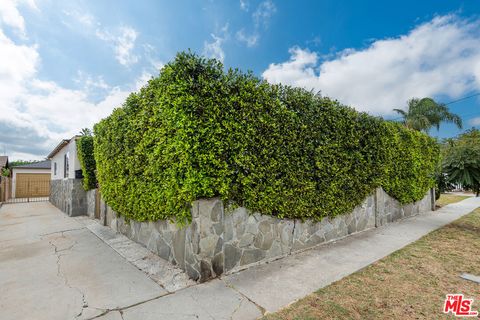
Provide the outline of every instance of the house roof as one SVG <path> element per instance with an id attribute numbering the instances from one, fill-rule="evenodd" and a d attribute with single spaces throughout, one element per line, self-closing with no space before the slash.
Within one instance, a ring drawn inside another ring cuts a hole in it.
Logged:
<path id="1" fill-rule="evenodd" d="M 63 139 L 50 153 L 47 157 L 47 159 L 50 159 L 68 144 L 73 139 L 75 139 L 79 137 L 77 134 L 70 139 Z"/>
<path id="2" fill-rule="evenodd" d="M 0 156 L 0 168 L 3 168 L 8 166 L 8 156 Z"/>
<path id="3" fill-rule="evenodd" d="M 50 153 L 47 157 L 49 159 L 50 159 L 56 154 L 65 146 L 70 142 L 70 139 L 63 139 Z"/>
<path id="4" fill-rule="evenodd" d="M 51 169 L 51 161 L 49 160 L 45 160 L 43 161 L 35 162 L 33 163 L 14 166 L 13 169 L 22 169 L 20 168 L 29 169 Z"/>

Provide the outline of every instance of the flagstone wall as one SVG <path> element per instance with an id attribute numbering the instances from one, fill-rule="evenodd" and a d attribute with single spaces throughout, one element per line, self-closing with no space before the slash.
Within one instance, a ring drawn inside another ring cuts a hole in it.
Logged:
<path id="1" fill-rule="evenodd" d="M 182 268 L 194 280 L 204 281 L 224 273 L 231 273 L 259 263 L 270 261 L 363 231 L 421 213 L 432 211 L 434 204 L 434 193 L 431 189 L 422 200 L 406 205 L 401 205 L 379 188 L 350 213 L 332 218 L 325 218 L 318 222 L 276 218 L 258 213 L 253 213 L 242 207 L 231 210 L 226 209 L 223 202 L 217 198 L 196 200 L 192 206 L 192 221 L 188 226 L 181 228 L 173 222 L 165 221 L 147 222 L 125 221 L 123 217 L 118 217 L 107 205 L 102 214 L 102 221 L 114 229 L 146 247 L 161 257 Z"/>

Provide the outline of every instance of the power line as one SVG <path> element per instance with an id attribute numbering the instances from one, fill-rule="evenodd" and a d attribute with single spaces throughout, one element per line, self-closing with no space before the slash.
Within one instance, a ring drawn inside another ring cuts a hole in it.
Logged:
<path id="1" fill-rule="evenodd" d="M 476 93 L 459 99 L 455 100 L 449 102 L 444 104 L 445 105 L 453 104 L 454 103 L 468 99 L 476 96 L 480 96 L 480 92 L 478 93 Z"/>

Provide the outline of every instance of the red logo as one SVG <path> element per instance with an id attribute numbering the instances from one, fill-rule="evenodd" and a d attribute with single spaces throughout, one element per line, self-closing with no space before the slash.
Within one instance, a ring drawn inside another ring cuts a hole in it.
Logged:
<path id="1" fill-rule="evenodd" d="M 454 316 L 460 316 L 464 317 L 477 316 L 479 311 L 472 310 L 473 299 L 466 299 L 463 294 L 447 294 L 445 299 L 443 312 L 447 315 L 450 311 Z"/>

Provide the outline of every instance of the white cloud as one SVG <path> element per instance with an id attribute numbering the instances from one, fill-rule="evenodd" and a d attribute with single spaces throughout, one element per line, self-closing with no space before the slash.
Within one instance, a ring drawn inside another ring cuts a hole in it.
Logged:
<path id="1" fill-rule="evenodd" d="M 16 30 L 21 36 L 25 36 L 25 22 L 23 17 L 20 13 L 17 7 L 20 3 L 26 3 L 30 8 L 37 9 L 35 2 L 32 0 L 27 1 L 13 0 L 2 0 L 0 7 L 0 24 L 8 26 Z"/>
<path id="2" fill-rule="evenodd" d="M 122 65 L 129 65 L 138 62 L 138 57 L 132 53 L 138 33 L 132 28 L 128 27 L 122 27 L 120 36 L 117 38 L 115 50 L 117 59 Z"/>
<path id="3" fill-rule="evenodd" d="M 212 33 L 211 36 L 213 40 L 211 42 L 205 41 L 204 42 L 203 55 L 220 60 L 222 62 L 224 61 L 225 55 L 224 51 L 222 47 L 223 44 L 228 37 L 228 24 L 221 28 L 220 33 L 216 35 Z"/>
<path id="4" fill-rule="evenodd" d="M 0 128 L 0 149 L 6 148 L 10 154 L 24 157 L 28 159 L 35 159 L 43 157 L 63 138 L 67 138 L 77 133 L 82 127 L 91 127 L 102 118 L 108 116 L 114 108 L 120 106 L 132 90 L 136 90 L 144 84 L 149 77 L 146 73 L 125 87 L 113 87 L 109 85 L 100 77 L 93 77 L 80 72 L 77 77 L 79 81 L 83 81 L 83 86 L 78 89 L 66 88 L 54 82 L 39 79 L 37 73 L 41 62 L 36 46 L 27 46 L 17 44 L 5 35 L 0 28 Z M 97 102 L 92 102 L 89 98 L 91 88 L 100 88 L 105 92 Z M 25 135 L 29 139 L 20 139 Z"/>
<path id="5" fill-rule="evenodd" d="M 158 54 L 157 49 L 153 46 L 149 44 L 145 44 L 144 43 L 143 48 L 145 52 L 145 58 L 149 63 L 155 72 L 157 72 L 163 68 L 165 64 L 164 62 L 158 59 Z"/>
<path id="6" fill-rule="evenodd" d="M 79 85 L 83 86 L 84 90 L 88 91 L 98 89 L 104 90 L 108 90 L 111 89 L 111 86 L 107 84 L 102 76 L 99 76 L 95 77 L 86 73 L 82 71 L 77 71 L 77 77 L 73 81 Z"/>
<path id="7" fill-rule="evenodd" d="M 473 118 L 468 122 L 473 126 L 480 126 L 480 117 L 475 117 L 477 118 Z"/>
<path id="8" fill-rule="evenodd" d="M 136 41 L 139 34 L 137 30 L 130 26 L 122 26 L 115 28 L 106 28 L 91 14 L 87 12 L 75 11 L 64 11 L 65 16 L 72 19 L 63 22 L 64 24 L 73 29 L 78 29 L 78 24 L 90 33 L 94 33 L 97 38 L 105 42 L 114 48 L 115 58 L 121 65 L 128 67 L 138 62 L 140 57 L 134 53 Z M 76 23 L 77 25 L 72 25 L 72 22 Z"/>
<path id="9" fill-rule="evenodd" d="M 23 93 L 25 82 L 35 74 L 37 65 L 39 58 L 37 50 L 34 46 L 17 45 L 3 33 L 3 32 L 0 28 L 0 93 L 2 109 L 7 105 L 14 103 L 17 96 L 21 95 Z M 0 112 L 0 117 L 6 113 L 4 112 Z"/>
<path id="10" fill-rule="evenodd" d="M 2 23 L 13 28 L 19 30 L 23 35 L 25 32 L 25 23 L 23 18 L 20 14 L 16 6 L 15 1 L 11 0 L 4 0 L 0 8 L 0 19 Z"/>
<path id="11" fill-rule="evenodd" d="M 96 34 L 99 39 L 106 41 L 110 43 L 114 46 L 115 57 L 119 63 L 125 66 L 129 66 L 138 62 L 139 58 L 133 52 L 138 34 L 136 30 L 128 26 L 124 26 L 119 28 L 118 32 L 114 34 L 110 33 L 110 32 L 99 29 L 96 30 Z"/>
<path id="12" fill-rule="evenodd" d="M 112 88 L 104 98 L 99 103 L 93 103 L 89 101 L 87 92 L 80 90 L 76 90 L 64 88 L 53 82 L 49 82 L 32 79 L 29 85 L 35 90 L 30 90 L 24 93 L 21 98 L 21 111 L 18 113 L 29 126 L 35 128 L 38 134 L 53 139 L 57 140 L 75 133 L 82 127 L 92 127 L 95 122 L 109 114 L 115 106 L 120 106 L 129 93 L 118 88 Z"/>
<path id="13" fill-rule="evenodd" d="M 22 45 L 7 36 L 2 27 L 6 26 L 5 19 L 5 10 L 1 4 L 0 45 L 0 152 L 7 151 L 12 158 L 35 159 L 44 158 L 61 139 L 71 137 L 84 127 L 91 127 L 102 118 L 108 116 L 115 107 L 119 107 L 130 93 L 139 89 L 151 78 L 151 74 L 145 71 L 130 83 L 120 87 L 109 85 L 102 76 L 95 76 L 79 71 L 74 80 L 78 88 L 67 88 L 55 82 L 39 78 L 38 71 L 41 66 L 41 59 L 37 45 Z M 118 61 L 123 64 L 135 63 L 137 57 L 132 53 L 138 33 L 130 27 L 117 28 L 111 33 L 99 31 L 102 27 L 92 15 L 69 12 L 63 12 L 69 17 L 74 17 L 68 21 L 78 23 L 94 35 L 97 30 L 109 44 L 113 45 Z M 16 26 L 17 30 L 25 30 L 23 19 L 21 15 L 7 26 Z M 152 58 L 152 66 L 159 67 L 162 63 Z M 25 1 L 31 8 L 36 8 L 34 1 Z M 18 2 L 10 1 L 16 10 Z M 149 49 L 154 51 L 154 46 Z"/>
<path id="14" fill-rule="evenodd" d="M 137 91 L 138 91 L 147 84 L 150 79 L 152 79 L 153 75 L 150 73 L 146 71 L 143 71 L 141 75 L 135 80 L 134 86 L 134 90 Z"/>
<path id="15" fill-rule="evenodd" d="M 264 26 L 268 25 L 268 23 L 270 19 L 276 11 L 277 10 L 275 5 L 271 0 L 267 0 L 260 3 L 255 11 L 252 15 L 254 22 L 257 27 L 263 24 Z"/>
<path id="16" fill-rule="evenodd" d="M 253 47 L 258 43 L 262 29 L 266 29 L 272 16 L 276 13 L 277 10 L 275 4 L 271 0 L 267 0 L 260 3 L 252 14 L 253 26 L 253 30 L 250 34 L 245 31 L 245 27 L 236 32 L 236 39 L 240 42 L 244 43 L 248 47 Z M 248 11 L 248 2 L 242 2 L 242 0 L 240 4 L 243 11 Z"/>
<path id="17" fill-rule="evenodd" d="M 99 25 L 94 16 L 90 14 L 85 12 L 73 11 L 66 11 L 66 10 L 62 12 L 66 15 L 66 16 L 71 18 L 85 27 L 90 28 L 96 26 L 94 25 Z M 69 25 L 69 22 L 63 22 L 68 25 Z"/>
<path id="18" fill-rule="evenodd" d="M 252 47 L 256 45 L 258 41 L 259 37 L 258 33 L 250 34 L 252 35 L 247 35 L 244 30 L 243 28 L 236 33 L 236 37 L 240 42 L 244 42 L 247 46 L 248 47 Z"/>
<path id="19" fill-rule="evenodd" d="M 263 77 L 271 82 L 289 84 L 319 91 L 363 111 L 368 111 L 378 114 L 390 114 L 393 108 L 402 108 L 410 97 L 445 95 L 455 98 L 471 91 L 480 89 L 480 20 L 465 20 L 453 15 L 439 17 L 418 26 L 409 33 L 395 38 L 374 41 L 370 46 L 362 50 L 347 49 L 337 55 L 333 59 L 321 62 L 317 53 L 296 47 L 290 49 L 291 59 L 279 64 L 272 63 L 263 73 Z"/>
<path id="20" fill-rule="evenodd" d="M 248 0 L 240 0 L 240 7 L 243 11 L 247 11 L 248 13 L 249 8 L 249 4 Z"/>
<path id="21" fill-rule="evenodd" d="M 224 61 L 225 55 L 222 45 L 224 41 L 224 39 L 214 34 L 211 34 L 213 41 L 209 42 L 205 41 L 204 44 L 203 54 L 211 58 L 219 59 L 222 63 Z"/>

